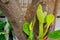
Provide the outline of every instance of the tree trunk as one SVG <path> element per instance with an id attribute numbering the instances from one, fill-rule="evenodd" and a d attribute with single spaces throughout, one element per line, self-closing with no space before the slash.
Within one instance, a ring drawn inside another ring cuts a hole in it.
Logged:
<path id="1" fill-rule="evenodd" d="M 5 15 L 8 17 L 8 18 L 12 23 L 14 25 L 12 26 L 17 37 L 18 37 L 19 40 L 26 40 L 27 38 L 26 35 L 25 36 L 22 29 L 22 26 L 24 22 L 26 21 L 30 22 L 36 14 L 36 9 L 37 9 L 37 6 L 38 4 L 42 4 L 43 7 L 43 11 L 47 11 L 49 15 L 49 13 L 53 13 L 56 16 L 57 10 L 58 10 L 58 3 L 59 3 L 59 0 L 32 0 L 32 3 L 30 5 L 29 4 L 27 10 L 25 17 L 21 11 L 21 9 L 20 6 L 17 0 L 6 0 L 5 2 L 4 0 L 0 1 L 0 7 L 3 10 Z M 55 22 L 51 25 L 51 27 L 50 27 L 49 32 L 53 31 L 55 27 L 55 25 L 54 24 Z M 38 26 L 38 24 L 34 27 L 34 32 L 36 33 L 37 32 L 38 33 L 38 27 L 35 27 Z M 37 36 L 36 36 L 37 34 L 35 34 L 36 38 L 35 40 L 37 40 Z M 37 22 L 38 23 L 38 22 Z"/>
<path id="2" fill-rule="evenodd" d="M 22 26 L 25 20 L 24 16 L 22 15 L 18 2 L 16 0 L 8 0 L 8 3 L 7 4 L 5 3 L 0 2 L 0 8 L 3 9 L 3 10 L 5 13 L 4 14 L 8 17 L 9 20 L 12 22 L 13 25 L 13 28 L 16 35 L 18 37 L 19 40 L 26 40 L 26 38 L 22 30 Z M 7 13 L 6 13 L 7 12 Z"/>

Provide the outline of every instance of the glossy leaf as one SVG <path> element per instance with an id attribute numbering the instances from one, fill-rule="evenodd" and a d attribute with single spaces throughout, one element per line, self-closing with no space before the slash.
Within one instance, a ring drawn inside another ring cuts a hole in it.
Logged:
<path id="1" fill-rule="evenodd" d="M 58 39 L 60 38 L 60 30 L 59 30 L 52 32 L 47 35 L 47 37 L 51 38 Z"/>
<path id="2" fill-rule="evenodd" d="M 1 34 L 0 36 L 0 40 L 6 40 L 5 35 Z"/>
<path id="3" fill-rule="evenodd" d="M 29 27 L 29 23 L 27 22 L 23 24 L 23 30 L 29 37 L 30 32 Z"/>
<path id="4" fill-rule="evenodd" d="M 50 14 L 46 16 L 46 18 L 47 26 L 44 34 L 42 35 L 45 36 L 48 31 L 49 28 L 51 23 L 54 21 L 54 15 L 52 14 Z"/>
<path id="5" fill-rule="evenodd" d="M 37 17 L 40 23 L 43 23 L 44 21 L 44 15 L 42 10 L 42 6 L 40 5 L 38 5 L 37 12 Z"/>
<path id="6" fill-rule="evenodd" d="M 34 40 L 34 35 L 33 30 L 30 30 L 30 34 L 28 40 Z"/>
<path id="7" fill-rule="evenodd" d="M 5 21 L 1 21 L 0 19 L 0 29 L 5 28 L 3 27 L 7 24 L 6 23 Z"/>
<path id="8" fill-rule="evenodd" d="M 47 14 L 46 21 L 49 26 L 52 22 L 53 22 L 55 17 L 54 16 L 53 14 L 49 14 L 48 16 Z"/>

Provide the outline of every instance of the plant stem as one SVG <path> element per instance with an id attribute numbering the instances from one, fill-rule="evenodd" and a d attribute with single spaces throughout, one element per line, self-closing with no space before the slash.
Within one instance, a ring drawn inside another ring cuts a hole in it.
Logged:
<path id="1" fill-rule="evenodd" d="M 43 37 L 47 34 L 49 27 L 49 26 L 48 24 L 45 32 L 43 35 Z"/>
<path id="2" fill-rule="evenodd" d="M 32 30 L 30 30 L 30 34 L 28 40 L 34 40 L 34 35 Z"/>
<path id="3" fill-rule="evenodd" d="M 30 30 L 30 34 L 28 40 L 34 40 L 33 28 L 36 20 L 36 16 L 33 17 L 35 18 L 31 21 L 32 23 L 31 27 L 32 25 L 32 30 Z"/>
<path id="4" fill-rule="evenodd" d="M 43 23 L 39 23 L 39 40 L 43 40 Z"/>

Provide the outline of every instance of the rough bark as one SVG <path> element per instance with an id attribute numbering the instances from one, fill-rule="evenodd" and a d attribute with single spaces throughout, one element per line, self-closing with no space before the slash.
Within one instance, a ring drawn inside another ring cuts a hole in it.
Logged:
<path id="1" fill-rule="evenodd" d="M 18 2 L 16 0 L 8 0 L 9 2 L 6 5 L 5 3 L 2 3 L 0 2 L 0 7 L 1 7 L 1 9 L 3 9 L 3 10 L 5 13 L 4 13 L 8 17 L 8 19 L 10 19 L 11 22 L 12 22 L 14 31 L 19 40 L 26 40 L 26 38 L 22 30 L 22 26 L 25 20 L 24 16 L 22 15 Z M 7 11 L 5 12 L 5 11 Z M 7 13 L 6 13 L 7 12 Z"/>
<path id="2" fill-rule="evenodd" d="M 34 19 L 33 18 L 36 14 L 37 5 L 39 4 L 39 0 L 32 0 L 32 2 L 29 6 L 28 4 L 26 15 L 26 17 L 25 15 L 26 20 L 30 22 L 32 20 L 30 19 Z"/>

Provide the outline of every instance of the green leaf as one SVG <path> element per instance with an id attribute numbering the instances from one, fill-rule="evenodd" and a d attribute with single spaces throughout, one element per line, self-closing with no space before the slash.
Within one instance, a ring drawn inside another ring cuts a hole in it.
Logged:
<path id="1" fill-rule="evenodd" d="M 23 30 L 29 37 L 30 32 L 29 27 L 29 23 L 27 22 L 23 24 Z"/>
<path id="2" fill-rule="evenodd" d="M 51 23 L 54 21 L 54 15 L 52 14 L 50 14 L 46 16 L 46 20 L 47 24 L 46 30 L 43 36 L 45 36 L 48 31 L 49 28 Z"/>
<path id="3" fill-rule="evenodd" d="M 9 30 L 12 31 L 13 30 L 12 25 L 12 24 L 8 19 L 9 26 Z"/>
<path id="4" fill-rule="evenodd" d="M 7 33 L 3 31 L 4 32 L 0 32 L 0 36 L 2 34 L 7 34 Z"/>
<path id="5" fill-rule="evenodd" d="M 42 10 L 42 6 L 40 5 L 38 5 L 37 12 L 37 17 L 40 23 L 43 23 L 44 21 L 44 15 Z"/>
<path id="6" fill-rule="evenodd" d="M 33 30 L 30 30 L 30 34 L 28 38 L 28 40 L 34 40 L 34 35 Z"/>
<path id="7" fill-rule="evenodd" d="M 6 40 L 5 35 L 1 34 L 0 36 L 0 40 Z"/>
<path id="8" fill-rule="evenodd" d="M 47 35 L 47 37 L 55 39 L 59 39 L 60 37 L 60 30 L 59 30 L 52 32 Z"/>
<path id="9" fill-rule="evenodd" d="M 47 14 L 46 21 L 49 26 L 52 22 L 53 22 L 55 17 L 54 16 L 53 14 L 49 14 L 48 16 Z"/>
<path id="10" fill-rule="evenodd" d="M 46 23 L 46 19 L 47 13 L 48 12 L 44 11 L 44 23 Z"/>
<path id="11" fill-rule="evenodd" d="M 1 9 L 0 11 L 0 15 L 3 13 Z"/>
<path id="12" fill-rule="evenodd" d="M 3 27 L 7 24 L 6 23 L 5 21 L 1 21 L 0 19 L 0 29 L 5 28 Z"/>

